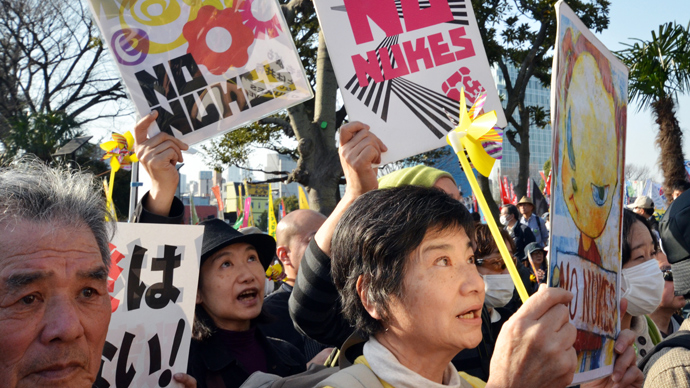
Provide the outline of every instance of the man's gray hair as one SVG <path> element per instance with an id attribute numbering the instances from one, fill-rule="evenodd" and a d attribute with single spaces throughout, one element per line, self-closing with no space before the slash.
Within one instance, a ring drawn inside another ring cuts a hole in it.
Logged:
<path id="1" fill-rule="evenodd" d="M 48 222 L 72 226 L 86 226 L 92 231 L 100 250 L 104 264 L 109 268 L 110 260 L 109 242 L 115 230 L 115 223 L 106 221 L 108 210 L 102 190 L 92 174 L 85 173 L 63 167 L 50 167 L 37 159 L 24 157 L 6 167 L 0 168 L 0 223 L 25 221 Z"/>

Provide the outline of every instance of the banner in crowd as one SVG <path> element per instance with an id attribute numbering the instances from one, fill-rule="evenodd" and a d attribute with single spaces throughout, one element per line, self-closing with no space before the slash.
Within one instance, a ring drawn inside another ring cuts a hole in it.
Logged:
<path id="1" fill-rule="evenodd" d="M 667 199 L 664 193 L 663 186 L 662 184 L 647 180 L 644 187 L 642 194 L 652 199 L 654 205 L 654 209 L 656 213 L 662 214 L 666 212 L 667 206 Z"/>
<path id="2" fill-rule="evenodd" d="M 108 277 L 108 289 L 111 301 L 112 315 L 102 356 L 102 365 L 94 387 L 151 387 L 182 386 L 174 382 L 172 376 L 177 373 L 186 373 L 195 306 L 203 230 L 203 226 L 119 223 L 117 233 L 110 244 L 111 265 Z"/>
<path id="3" fill-rule="evenodd" d="M 159 112 L 152 132 L 166 132 L 190 144 L 196 143 L 307 100 L 313 96 L 300 59 L 277 0 L 199 1 L 89 0 L 93 14 L 139 115 L 143 116 L 153 111 Z"/>
<path id="4" fill-rule="evenodd" d="M 575 384 L 612 374 L 614 360 L 614 342 L 620 330 L 619 302 L 620 276 L 622 207 L 624 184 L 624 156 L 625 152 L 628 70 L 584 25 L 562 0 L 556 4 L 558 27 L 551 87 L 552 93 L 553 163 L 551 213 L 551 245 L 549 265 L 549 285 L 564 288 L 575 294 L 568 307 L 571 321 L 577 329 L 576 349 L 578 358 L 578 369 L 573 382 Z"/>
<path id="5" fill-rule="evenodd" d="M 469 108 L 483 92 L 488 96 L 484 111 L 496 110 L 499 127 L 506 127 L 506 122 L 470 0 L 447 1 L 351 0 L 314 0 L 315 5 L 350 120 L 365 122 L 390 150 L 382 155 L 382 165 L 446 145 L 445 135 L 455 127 L 450 120 L 457 120 L 459 113 L 460 91 L 462 87 Z"/>

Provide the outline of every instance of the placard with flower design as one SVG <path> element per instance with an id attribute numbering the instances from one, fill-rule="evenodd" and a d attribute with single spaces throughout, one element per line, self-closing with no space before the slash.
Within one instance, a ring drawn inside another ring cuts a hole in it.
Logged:
<path id="1" fill-rule="evenodd" d="M 158 117 L 151 129 L 152 133 L 164 131 L 190 144 L 194 144 L 305 101 L 314 96 L 277 0 L 89 0 L 91 9 L 139 115 L 143 116 L 153 111 L 158 111 Z"/>

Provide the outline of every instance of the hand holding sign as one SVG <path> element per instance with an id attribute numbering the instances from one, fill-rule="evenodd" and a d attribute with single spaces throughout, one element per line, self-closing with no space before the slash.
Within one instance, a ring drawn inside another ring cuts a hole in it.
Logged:
<path id="1" fill-rule="evenodd" d="M 357 197 L 371 190 L 378 188 L 377 171 L 372 166 L 381 163 L 381 154 L 389 150 L 378 137 L 370 132 L 368 125 L 358 122 L 351 122 L 340 128 L 340 142 L 339 153 L 345 176 L 347 183 L 347 194 Z"/>
<path id="2" fill-rule="evenodd" d="M 497 340 L 491 363 L 491 372 L 487 387 L 564 387 L 571 382 L 577 365 L 576 353 L 573 347 L 576 336 L 576 329 L 568 320 L 568 309 L 565 305 L 573 299 L 573 294 L 562 289 L 549 288 L 542 284 L 539 289 L 503 326 Z"/>
<path id="3" fill-rule="evenodd" d="M 197 382 L 195 378 L 185 373 L 178 373 L 173 376 L 175 380 L 179 383 L 183 384 L 184 388 L 196 388 L 197 386 Z"/>
<path id="4" fill-rule="evenodd" d="M 183 162 L 182 150 L 186 150 L 189 148 L 187 144 L 166 133 L 162 132 L 150 138 L 147 133 L 149 127 L 155 120 L 158 114 L 154 111 L 139 121 L 135 126 L 135 150 L 141 164 L 152 179 L 152 187 L 150 193 L 150 201 L 144 204 L 147 210 L 157 215 L 168 216 L 179 180 L 179 175 L 175 164 Z"/>

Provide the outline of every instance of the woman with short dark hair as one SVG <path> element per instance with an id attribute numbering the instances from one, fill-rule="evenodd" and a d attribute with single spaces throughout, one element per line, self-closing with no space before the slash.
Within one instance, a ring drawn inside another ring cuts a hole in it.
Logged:
<path id="1" fill-rule="evenodd" d="M 474 227 L 470 214 L 460 203 L 439 190 L 412 186 L 371 191 L 358 198 L 344 214 L 337 225 L 331 243 L 333 281 L 342 299 L 343 313 L 366 342 L 347 342 L 341 350 L 341 358 L 356 364 L 344 369 L 320 383 L 317 387 L 352 387 L 346 381 L 356 381 L 367 388 L 448 387 L 534 386 L 555 387 L 570 384 L 576 364 L 574 348 L 576 330 L 568 321 L 566 307 L 552 309 L 537 306 L 548 293 L 567 296 L 566 290 L 544 288 L 524 305 L 504 327 L 496 343 L 490 377 L 487 383 L 456 370 L 450 361 L 461 350 L 476 347 L 482 338 L 481 312 L 485 294 L 483 281 L 478 272 L 474 254 Z M 625 354 L 617 359 L 617 373 L 631 371 L 618 383 L 622 386 L 641 382 L 641 372 L 634 365 L 634 353 L 631 347 L 626 347 Z M 515 349 L 523 346 L 532 349 L 532 357 L 546 357 L 562 367 L 547 371 L 541 370 L 542 364 L 528 361 Z M 549 352 L 535 355 L 530 332 L 550 341 Z M 538 328 L 529 325 L 545 318 Z"/>

